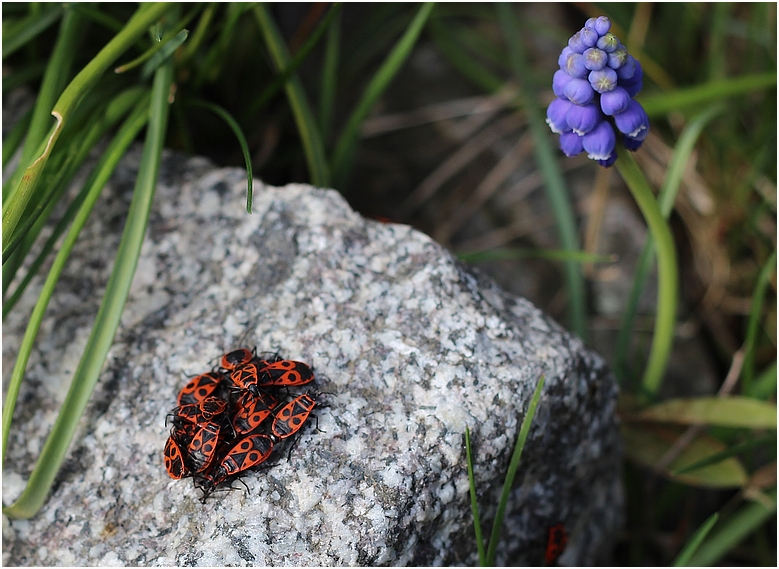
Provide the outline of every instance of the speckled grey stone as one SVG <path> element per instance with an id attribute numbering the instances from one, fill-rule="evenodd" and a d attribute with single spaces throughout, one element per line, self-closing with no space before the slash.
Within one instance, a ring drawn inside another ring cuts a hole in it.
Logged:
<path id="1" fill-rule="evenodd" d="M 143 252 L 122 323 L 100 381 L 52 493 L 41 512 L 30 520 L 3 520 L 4 565 L 426 565 L 475 564 L 476 554 L 465 464 L 464 428 L 471 428 L 479 502 L 488 531 L 519 427 L 538 377 L 544 374 L 547 381 L 508 507 L 498 563 L 542 565 L 549 527 L 562 521 L 571 537 L 561 563 L 582 565 L 607 561 L 623 516 L 615 381 L 599 357 L 524 299 L 512 297 L 412 227 L 369 221 L 351 210 L 337 192 L 300 185 L 256 188 L 253 216 L 243 210 L 245 177 L 238 169 L 216 169 L 203 159 L 166 154 Z M 191 480 L 170 480 L 163 467 L 162 451 L 167 435 L 165 418 L 186 378 L 211 368 L 220 354 L 242 343 L 312 363 L 325 406 L 317 411 L 319 432 L 312 421 L 288 457 L 286 447 L 270 467 L 249 473 L 234 491 L 217 492 L 203 505 Z M 3 501 L 7 505 L 21 492 L 86 342 L 120 236 L 139 153 L 137 148 L 121 167 L 82 236 L 47 313 L 21 392 L 3 476 Z M 7 381 L 40 280 L 3 325 L 4 374 Z"/>

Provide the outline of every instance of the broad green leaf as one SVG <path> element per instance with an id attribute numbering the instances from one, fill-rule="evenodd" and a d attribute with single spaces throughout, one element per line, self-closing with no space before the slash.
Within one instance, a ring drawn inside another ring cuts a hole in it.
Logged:
<path id="1" fill-rule="evenodd" d="M 702 467 L 690 473 L 674 475 L 673 471 L 678 471 L 689 465 L 699 462 L 710 456 L 724 451 L 726 447 L 719 441 L 704 434 L 692 441 L 668 467 L 661 475 L 687 485 L 714 488 L 732 488 L 741 487 L 747 483 L 748 476 L 740 461 L 735 458 L 730 458 L 709 466 Z M 621 427 L 627 456 L 632 460 L 648 467 L 653 468 L 666 455 L 680 435 L 678 430 L 654 426 L 625 424 Z"/>
<path id="2" fill-rule="evenodd" d="M 691 425 L 712 425 L 742 428 L 776 428 L 777 410 L 776 405 L 746 397 L 737 396 L 727 397 L 707 397 L 670 400 L 651 407 L 638 414 L 637 418 L 644 420 Z"/>

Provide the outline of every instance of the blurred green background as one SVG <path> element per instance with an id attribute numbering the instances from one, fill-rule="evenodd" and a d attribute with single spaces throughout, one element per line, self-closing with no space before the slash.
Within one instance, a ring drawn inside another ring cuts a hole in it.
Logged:
<path id="1" fill-rule="evenodd" d="M 364 216 L 415 226 L 496 279 L 507 290 L 526 297 L 577 333 L 610 362 L 623 387 L 621 410 L 626 440 L 627 525 L 613 554 L 616 565 L 666 565 L 675 561 L 696 530 L 716 511 L 721 515 L 701 545 L 683 561 L 694 564 L 776 565 L 776 3 L 511 4 L 508 12 L 491 3 L 421 4 L 399 3 L 155 4 L 75 4 L 3 3 L 3 316 L 10 312 L 29 281 L 55 252 L 53 241 L 38 262 L 29 262 L 44 225 L 64 233 L 87 198 L 68 196 L 63 189 L 101 138 L 115 136 L 121 120 L 156 97 L 151 81 L 172 105 L 153 113 L 144 136 L 140 123 L 125 136 L 149 142 L 153 127 L 158 146 L 209 157 L 218 165 L 251 166 L 254 177 L 271 186 L 301 181 L 337 189 Z M 613 31 L 644 66 L 644 89 L 637 97 L 650 115 L 653 130 L 635 157 L 642 184 L 654 191 L 667 190 L 668 223 L 676 253 L 678 306 L 658 306 L 658 276 L 650 255 L 644 282 L 640 260 L 649 230 L 622 168 L 602 169 L 583 155 L 569 160 L 556 150 L 557 137 L 537 126 L 552 98 L 551 81 L 561 49 L 587 18 L 604 14 L 612 20 Z M 20 179 L 52 125 L 50 112 L 68 84 L 84 88 L 29 200 L 21 200 Z M 676 317 L 666 339 L 670 348 L 658 393 L 642 383 L 660 312 Z M 147 17 L 98 73 L 76 76 L 143 11 Z M 4 414 L 4 447 L 15 401 L 11 388 Z M 64 218 L 51 217 L 57 200 L 74 201 Z M 27 358 L 18 358 L 11 385 L 22 381 Z M 104 358 L 97 347 L 91 356 L 94 382 Z M 60 463 L 44 455 L 42 462 L 52 479 Z M 773 409 L 773 422 L 748 420 Z M 124 301 L 118 292 L 112 309 L 120 313 Z M 139 213 L 136 228 L 142 237 L 146 219 Z M 63 455 L 70 439 L 64 435 L 58 444 Z M 150 158 L 149 180 L 156 175 Z"/>

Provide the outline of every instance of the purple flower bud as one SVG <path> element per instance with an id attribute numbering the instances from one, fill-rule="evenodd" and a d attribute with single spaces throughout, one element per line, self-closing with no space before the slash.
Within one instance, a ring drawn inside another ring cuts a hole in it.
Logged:
<path id="1" fill-rule="evenodd" d="M 599 16 L 595 22 L 594 29 L 599 36 L 602 36 L 609 32 L 611 27 L 611 23 L 609 18 L 605 16 Z"/>
<path id="2" fill-rule="evenodd" d="M 576 105 L 572 105 L 566 113 L 566 120 L 568 125 L 575 134 L 583 135 L 593 130 L 603 118 L 600 109 L 596 103 L 589 103 L 591 104 L 580 106 Z"/>
<path id="3" fill-rule="evenodd" d="M 649 124 L 649 119 L 643 107 L 635 100 L 631 99 L 627 109 L 621 113 L 614 115 L 614 121 L 617 128 L 620 132 L 631 138 L 639 139 L 643 130 L 648 132 Z"/>
<path id="4" fill-rule="evenodd" d="M 571 102 L 577 105 L 584 105 L 591 102 L 595 94 L 593 88 L 589 82 L 584 79 L 572 78 L 564 87 L 564 94 Z M 615 83 L 616 81 L 616 73 L 615 75 Z M 590 72 L 593 73 L 600 73 L 598 72 Z"/>
<path id="5" fill-rule="evenodd" d="M 623 112 L 628 109 L 629 104 L 631 97 L 624 88 L 617 86 L 611 91 L 602 94 L 600 98 L 600 104 L 602 112 L 609 116 Z"/>
<path id="6" fill-rule="evenodd" d="M 642 132 L 639 138 L 631 138 L 626 135 L 622 134 L 622 141 L 625 148 L 631 151 L 635 151 L 639 149 L 643 143 L 645 138 L 649 131 L 642 131 Z"/>
<path id="7" fill-rule="evenodd" d="M 559 70 L 554 73 L 552 87 L 555 95 L 560 98 L 564 98 L 564 91 L 563 91 L 565 84 L 571 80 L 571 77 L 567 73 L 562 70 Z"/>
<path id="8" fill-rule="evenodd" d="M 607 160 L 597 160 L 597 163 L 602 166 L 607 168 L 611 166 L 615 163 L 617 159 L 617 155 L 616 151 L 612 151 L 612 153 Z"/>
<path id="9" fill-rule="evenodd" d="M 588 154 L 588 158 L 595 160 L 605 160 L 609 159 L 616 146 L 616 137 L 612 127 L 607 121 L 601 121 L 594 130 L 583 136 L 582 145 L 584 149 Z"/>
<path id="10" fill-rule="evenodd" d="M 608 55 L 608 66 L 613 69 L 617 69 L 622 66 L 625 62 L 628 56 L 627 50 L 624 46 L 620 46 Z"/>
<path id="11" fill-rule="evenodd" d="M 600 49 L 608 53 L 615 51 L 621 44 L 617 37 L 611 33 L 607 33 L 598 39 L 596 46 Z"/>
<path id="12" fill-rule="evenodd" d="M 620 81 L 629 80 L 633 77 L 636 69 L 636 60 L 632 55 L 628 55 L 626 61 L 616 70 L 618 77 Z"/>
<path id="13" fill-rule="evenodd" d="M 618 78 L 616 72 L 612 69 L 608 67 L 604 67 L 603 69 L 595 71 L 591 71 L 588 77 L 589 83 L 593 89 L 599 93 L 604 93 L 613 90 L 617 85 Z"/>
<path id="14" fill-rule="evenodd" d="M 608 54 L 605 52 L 597 48 L 588 48 L 582 56 L 584 65 L 587 70 L 599 70 L 604 68 L 608 61 Z"/>
<path id="15" fill-rule="evenodd" d="M 584 27 L 588 29 L 595 30 L 595 28 L 596 18 L 593 17 L 588 19 L 585 23 Z"/>
<path id="16" fill-rule="evenodd" d="M 590 71 L 586 68 L 583 55 L 576 53 L 570 53 L 567 57 L 565 65 L 561 68 L 569 75 L 575 78 L 585 78 Z"/>
<path id="17" fill-rule="evenodd" d="M 575 156 L 583 152 L 582 137 L 574 133 L 573 132 L 561 134 L 559 141 L 560 148 L 566 156 L 571 157 Z"/>
<path id="18" fill-rule="evenodd" d="M 593 30 L 582 28 L 581 30 L 572 36 L 569 40 L 568 45 L 573 52 L 581 54 L 588 48 L 593 47 L 596 43 L 599 35 Z"/>
<path id="19" fill-rule="evenodd" d="M 625 84 L 623 87 L 630 97 L 634 97 L 641 91 L 642 87 L 642 81 L 637 82 L 639 83 L 635 83 Z"/>
<path id="20" fill-rule="evenodd" d="M 574 52 L 567 46 L 563 48 L 563 49 L 558 59 L 558 64 L 561 70 L 565 68 L 567 58 L 569 54 Z"/>
<path id="21" fill-rule="evenodd" d="M 619 79 L 619 84 L 623 86 L 641 82 L 643 78 L 643 70 L 640 62 L 631 56 L 628 57 L 632 60 L 634 66 L 634 70 L 632 74 L 629 78 L 620 76 L 620 72 L 621 68 L 617 71 Z M 627 67 L 630 63 L 626 63 L 623 67 Z"/>
<path id="22" fill-rule="evenodd" d="M 551 102 L 547 109 L 547 117 L 546 121 L 552 131 L 557 134 L 571 132 L 571 128 L 567 125 L 566 116 L 569 109 L 576 106 L 564 99 L 559 98 Z"/>

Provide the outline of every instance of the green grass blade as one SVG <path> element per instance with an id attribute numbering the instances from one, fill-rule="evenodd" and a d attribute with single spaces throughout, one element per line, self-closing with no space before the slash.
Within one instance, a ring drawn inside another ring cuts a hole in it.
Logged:
<path id="1" fill-rule="evenodd" d="M 87 3 L 81 3 L 77 2 L 68 5 L 68 9 L 78 13 L 84 17 L 104 27 L 114 33 L 120 32 L 124 24 L 123 22 L 104 11 L 94 8 Z"/>
<path id="2" fill-rule="evenodd" d="M 45 70 L 42 82 L 36 100 L 29 128 L 22 152 L 19 165 L 11 178 L 10 184 L 11 192 L 4 192 L 3 199 L 3 210 L 5 215 L 6 200 L 13 196 L 26 166 L 32 161 L 51 126 L 51 110 L 63 90 L 70 75 L 72 64 L 83 36 L 83 22 L 80 16 L 67 9 L 61 22 L 53 51 Z M 3 233 L 3 250 L 8 243 L 6 233 Z"/>
<path id="3" fill-rule="evenodd" d="M 333 20 L 340 12 L 342 6 L 342 2 L 336 2 L 320 22 L 301 48 L 294 55 L 287 66 L 274 78 L 273 82 L 264 89 L 253 104 L 249 114 L 253 114 L 265 105 L 290 78 L 293 75 L 319 42 L 329 28 Z"/>
<path id="4" fill-rule="evenodd" d="M 697 550 L 702 542 L 716 523 L 719 518 L 719 514 L 715 513 L 707 519 L 695 533 L 674 561 L 673 567 L 682 567 L 690 565 L 690 560 Z"/>
<path id="5" fill-rule="evenodd" d="M 536 161 L 545 182 L 544 186 L 552 209 L 563 250 L 572 252 L 580 250 L 576 220 L 555 152 L 550 142 L 550 132 L 540 111 L 528 83 L 530 74 L 526 61 L 525 50 L 519 35 L 520 27 L 516 20 L 513 5 L 505 3 L 497 3 L 496 7 L 498 19 L 508 46 L 513 72 L 519 84 L 519 97 L 524 107 L 533 137 Z M 566 262 L 565 273 L 569 302 L 568 311 L 570 328 L 583 339 L 587 338 L 586 304 L 586 290 L 581 268 L 576 262 Z"/>
<path id="6" fill-rule="evenodd" d="M 505 479 L 502 493 L 491 532 L 486 561 L 486 566 L 494 566 L 495 562 L 497 546 L 499 539 L 506 507 L 522 454 L 543 388 L 546 377 L 542 375 L 539 379 L 520 428 L 520 430 Z"/>
<path id="7" fill-rule="evenodd" d="M 671 475 L 675 476 L 688 473 L 723 461 L 732 457 L 750 450 L 764 446 L 769 447 L 776 447 L 776 432 L 769 434 L 765 434 L 750 440 L 745 441 L 687 466 L 672 471 Z"/>
<path id="8" fill-rule="evenodd" d="M 384 92 L 401 67 L 405 63 L 418 39 L 435 4 L 429 2 L 422 5 L 414 18 L 403 35 L 387 56 L 379 69 L 369 82 L 362 96 L 349 118 L 336 144 L 332 159 L 332 168 L 334 184 L 337 188 L 341 188 L 345 182 L 351 168 L 354 154 L 358 141 L 360 127 L 377 100 Z"/>
<path id="9" fill-rule="evenodd" d="M 745 353 L 742 371 L 743 392 L 749 395 L 753 395 L 754 365 L 754 358 L 758 332 L 763 310 L 763 306 L 766 290 L 774 275 L 775 277 L 777 254 L 775 249 L 762 268 L 758 276 L 751 304 L 746 336 L 744 344 Z"/>
<path id="10" fill-rule="evenodd" d="M 24 491 L 17 501 L 2 511 L 11 518 L 28 518 L 35 514 L 42 506 L 65 456 L 77 426 L 100 374 L 120 321 L 140 254 L 156 184 L 166 130 L 168 113 L 168 100 L 173 74 L 173 66 L 170 62 L 157 70 L 152 90 L 146 139 L 128 216 L 111 275 L 94 326 L 62 407 Z"/>
<path id="11" fill-rule="evenodd" d="M 2 43 L 2 59 L 6 58 L 49 27 L 61 17 L 63 13 L 63 7 L 59 4 L 53 4 L 43 13 L 36 13 L 32 14 L 16 25 L 10 33 L 6 33 L 4 28 Z"/>
<path id="12" fill-rule="evenodd" d="M 307 162 L 312 183 L 317 186 L 325 187 L 330 185 L 330 174 L 325 156 L 324 145 L 311 109 L 306 97 L 302 84 L 296 76 L 292 76 L 286 84 L 285 88 L 300 136 Z M 261 2 L 253 10 L 264 40 L 278 70 L 286 69 L 290 62 L 290 57 L 283 39 L 266 6 Z"/>
<path id="13" fill-rule="evenodd" d="M 709 535 L 688 562 L 689 566 L 705 567 L 714 565 L 734 547 L 772 517 L 776 511 L 776 488 L 766 493 L 774 503 L 769 505 L 757 501 L 744 504 L 740 509 L 727 519 L 721 522 L 717 531 Z"/>
<path id="14" fill-rule="evenodd" d="M 37 82 L 38 78 L 42 76 L 46 68 L 45 62 L 33 62 L 13 71 L 2 80 L 2 94 L 6 95 L 17 88 L 28 83 Z"/>
<path id="15" fill-rule="evenodd" d="M 157 43 L 136 58 L 115 68 L 114 73 L 121 74 L 137 67 L 151 60 L 156 54 L 161 57 L 154 59 L 153 68 L 147 71 L 145 67 L 141 75 L 144 79 L 150 76 L 159 65 L 163 61 L 169 56 L 181 45 L 185 42 L 189 34 L 187 30 L 182 30 L 174 35 L 168 34 L 164 41 Z"/>
<path id="16" fill-rule="evenodd" d="M 612 263 L 616 261 L 616 256 L 590 253 L 581 250 L 575 251 L 523 248 L 501 248 L 492 250 L 457 253 L 457 257 L 464 262 L 471 262 L 518 259 L 523 258 L 539 258 L 556 261 L 583 263 Z"/>
<path id="17" fill-rule="evenodd" d="M 482 530 L 481 526 L 476 493 L 470 435 L 469 429 L 466 425 L 466 450 L 467 468 L 469 480 L 469 487 L 474 528 L 478 552 L 479 566 L 485 566 L 486 562 L 486 558 Z"/>
<path id="18" fill-rule="evenodd" d="M 20 167 L 27 167 L 18 187 L 8 201 L 8 207 L 4 207 L 2 222 L 2 240 L 5 245 L 13 233 L 31 197 L 37 186 L 55 143 L 60 134 L 74 107 L 108 67 L 169 8 L 169 3 L 152 3 L 141 5 L 122 31 L 113 38 L 78 74 L 65 89 L 57 101 L 52 112 L 57 122 L 48 135 L 45 149 L 37 159 L 30 164 L 25 163 Z"/>
<path id="19" fill-rule="evenodd" d="M 709 103 L 716 102 L 732 97 L 746 94 L 750 92 L 776 87 L 777 76 L 775 72 L 761 74 L 749 75 L 712 82 L 688 88 L 643 97 L 640 102 L 650 117 L 662 117 L 675 110 L 693 109 Z"/>
<path id="20" fill-rule="evenodd" d="M 215 113 L 227 123 L 235 135 L 241 147 L 245 161 L 247 177 L 247 198 L 246 209 L 247 213 L 252 214 L 253 176 L 250 151 L 246 140 L 240 127 L 235 119 L 223 108 L 215 104 L 204 101 L 192 101 L 193 105 L 205 108 Z"/>
<path id="21" fill-rule="evenodd" d="M 676 250 L 670 229 L 660 210 L 658 202 L 631 153 L 618 146 L 618 158 L 616 166 L 621 176 L 630 190 L 646 221 L 657 247 L 658 279 L 657 313 L 653 338 L 648 361 L 642 380 L 643 391 L 651 396 L 657 394 L 666 369 L 674 337 L 674 328 L 676 315 L 678 287 L 678 272 Z"/>
<path id="22" fill-rule="evenodd" d="M 78 209 L 71 227 L 53 263 L 29 320 L 12 373 L 3 413 L 3 456 L 4 458 L 14 409 L 23 377 L 33 345 L 45 313 L 46 308 L 71 251 L 93 208 L 105 184 L 114 170 L 117 164 L 146 122 L 148 117 L 148 103 L 144 100 L 122 127 L 101 158 L 85 188 L 83 203 L 73 202 Z M 3 315 L 6 315 L 37 270 L 31 268 L 24 282 L 17 289 L 12 298 L 3 304 Z M 57 237 L 53 236 L 46 243 L 52 248 Z M 69 219 L 67 214 L 64 219 Z"/>
<path id="23" fill-rule="evenodd" d="M 680 186 L 683 175 L 701 132 L 710 121 L 725 110 L 724 106 L 718 104 L 708 108 L 690 121 L 680 136 L 658 197 L 661 214 L 665 220 L 669 217 Z M 634 278 L 626 307 L 621 321 L 615 353 L 615 372 L 621 380 L 625 381 L 628 375 L 627 364 L 630 358 L 630 343 L 633 333 L 633 325 L 643 289 L 650 273 L 655 251 L 653 237 L 649 235 L 639 257 L 636 267 Z"/>
<path id="24" fill-rule="evenodd" d="M 443 23 L 441 18 L 432 17 L 430 21 L 430 29 L 432 37 L 441 52 L 453 66 L 467 79 L 476 86 L 489 93 L 495 93 L 506 83 L 487 69 L 470 55 L 454 38 L 447 25 Z"/>
<path id="25" fill-rule="evenodd" d="M 777 392 L 777 363 L 776 360 L 770 364 L 759 376 L 755 378 L 752 384 L 750 395 L 759 399 L 767 399 L 771 397 L 775 397 Z"/>
<path id="26" fill-rule="evenodd" d="M 89 123 L 78 129 L 66 130 L 63 135 L 62 145 L 54 151 L 54 156 L 42 183 L 43 197 L 35 206 L 23 220 L 20 226 L 33 222 L 28 231 L 23 232 L 21 227 L 18 233 L 22 240 L 16 252 L 7 261 L 4 254 L 2 272 L 3 276 L 2 289 L 4 295 L 22 262 L 32 247 L 58 202 L 64 194 L 70 182 L 89 155 L 90 151 L 132 108 L 147 90 L 140 86 L 127 89 L 113 98 L 108 104 L 89 104 Z M 80 112 L 76 114 L 70 126 L 77 126 Z M 6 246 L 9 250 L 14 246 L 15 235 L 12 241 Z M 62 162 L 59 167 L 54 167 L 58 162 Z"/>
<path id="27" fill-rule="evenodd" d="M 328 28 L 322 72 L 320 95 L 319 122 L 318 124 L 322 138 L 326 141 L 330 132 L 337 88 L 338 69 L 340 56 L 339 51 L 339 44 L 341 36 L 341 20 L 340 16 L 333 20 L 332 25 Z"/>
<path id="28" fill-rule="evenodd" d="M 106 107 L 104 115 L 99 117 L 89 128 L 85 135 L 74 140 L 70 147 L 74 152 L 57 177 L 56 186 L 38 221 L 28 233 L 29 241 L 22 244 L 20 248 L 22 255 L 26 256 L 53 210 L 96 143 L 124 117 L 144 96 L 148 101 L 148 89 L 140 87 L 131 87 L 116 97 Z M 12 295 L 3 301 L 2 312 L 3 321 L 16 304 L 39 269 L 46 260 L 58 240 L 78 211 L 98 170 L 94 169 L 78 196 L 70 203 L 66 211 L 56 225 L 35 259 L 27 268 L 27 273 Z M 3 291 L 4 295 L 15 274 L 16 267 L 9 267 L 3 265 Z"/>
<path id="29" fill-rule="evenodd" d="M 5 168 L 13 155 L 19 147 L 21 143 L 28 131 L 33 112 L 33 108 L 29 108 L 12 128 L 5 140 L 2 143 L 2 167 Z"/>

